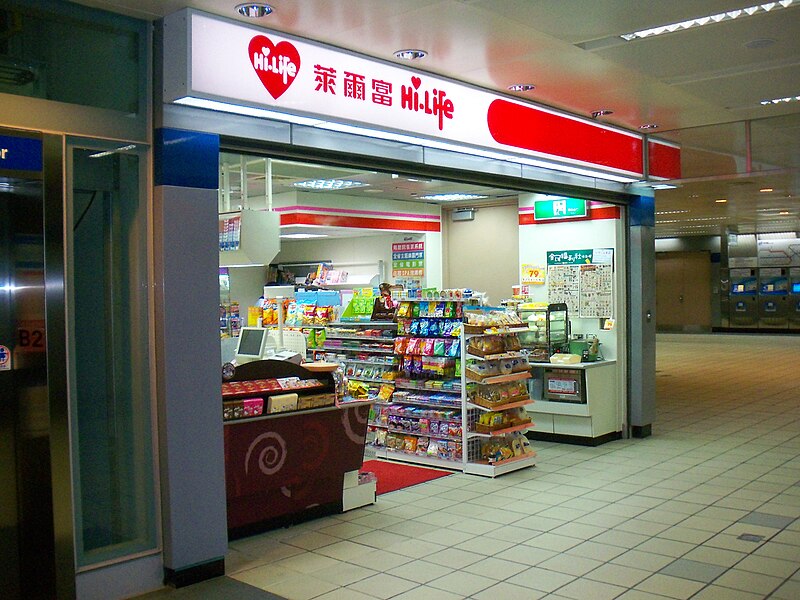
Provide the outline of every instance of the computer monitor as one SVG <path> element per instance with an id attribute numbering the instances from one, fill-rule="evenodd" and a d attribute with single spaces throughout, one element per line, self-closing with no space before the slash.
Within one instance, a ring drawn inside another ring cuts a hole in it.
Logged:
<path id="1" fill-rule="evenodd" d="M 253 327 L 243 327 L 240 331 L 239 338 L 235 353 L 235 360 L 237 364 L 243 364 L 261 359 L 267 346 L 268 336 L 268 330 L 263 328 Z"/>
<path id="2" fill-rule="evenodd" d="M 799 294 L 800 292 L 800 282 L 792 282 L 792 293 L 795 294 Z"/>

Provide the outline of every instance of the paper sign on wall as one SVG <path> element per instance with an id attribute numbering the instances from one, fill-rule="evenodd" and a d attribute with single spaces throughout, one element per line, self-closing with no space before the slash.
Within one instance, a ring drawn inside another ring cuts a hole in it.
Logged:
<path id="1" fill-rule="evenodd" d="M 8 347 L 0 344 L 0 371 L 6 371 L 11 370 L 11 353 Z"/>
<path id="2" fill-rule="evenodd" d="M 545 283 L 546 275 L 546 270 L 544 267 L 527 264 L 521 264 L 521 284 L 535 284 L 540 285 Z"/>

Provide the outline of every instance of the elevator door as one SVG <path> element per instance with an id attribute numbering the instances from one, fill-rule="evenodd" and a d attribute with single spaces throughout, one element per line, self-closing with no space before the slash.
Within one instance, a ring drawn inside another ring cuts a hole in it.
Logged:
<path id="1" fill-rule="evenodd" d="M 3 566 L 2 598 L 51 598 L 55 588 L 54 543 L 48 402 L 47 352 L 45 333 L 44 248 L 42 181 L 11 176 L 0 169 L 0 429 L 0 562 Z"/>
<path id="2" fill-rule="evenodd" d="M 661 331 L 709 331 L 711 327 L 711 265 L 709 253 L 704 251 L 698 252 L 664 252 L 656 254 L 656 294 L 657 328 Z"/>

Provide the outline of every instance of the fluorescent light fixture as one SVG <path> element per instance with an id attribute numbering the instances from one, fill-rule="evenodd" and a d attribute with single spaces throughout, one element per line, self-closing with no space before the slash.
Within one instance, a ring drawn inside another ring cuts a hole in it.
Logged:
<path id="1" fill-rule="evenodd" d="M 434 194 L 422 196 L 419 199 L 427 200 L 448 202 L 449 201 L 460 201 L 482 199 L 488 198 L 487 196 L 475 194 L 459 193 L 445 193 L 443 194 Z"/>
<path id="2" fill-rule="evenodd" d="M 693 28 L 755 15 L 790 7 L 794 4 L 794 0 L 778 0 L 741 9 L 724 12 L 679 22 L 662 25 L 647 29 L 619 35 L 626 41 L 631 41 Z"/>
<path id="3" fill-rule="evenodd" d="M 716 199 L 715 202 L 718 203 L 727 203 L 727 199 L 721 198 L 723 199 Z"/>
<path id="4" fill-rule="evenodd" d="M 103 151 L 99 152 L 89 155 L 89 158 L 99 158 L 115 154 L 121 152 L 132 150 L 136 148 L 136 145 L 125 145 L 127 146 L 122 146 L 110 151 Z"/>
<path id="5" fill-rule="evenodd" d="M 322 238 L 326 238 L 329 236 L 326 234 L 300 233 L 289 233 L 280 235 L 280 239 L 305 239 Z"/>
<path id="6" fill-rule="evenodd" d="M 507 89 L 514 92 L 524 92 L 531 91 L 535 89 L 535 85 L 528 83 L 518 83 L 516 84 L 509 85 Z"/>
<path id="7" fill-rule="evenodd" d="M 779 215 L 784 216 L 788 215 L 791 213 L 788 211 L 783 210 L 785 211 L 779 211 Z"/>
<path id="8" fill-rule="evenodd" d="M 481 149 L 463 145 L 414 136 L 341 123 L 332 122 L 270 110 L 187 96 L 175 100 L 174 103 L 200 108 L 281 121 L 344 133 L 371 137 L 384 140 L 395 141 L 455 152 L 468 155 L 488 158 L 550 170 L 562 172 L 620 183 L 637 183 L 640 179 L 628 175 L 611 173 L 557 162 L 545 159 L 531 158 L 509 153 Z"/>
<path id="9" fill-rule="evenodd" d="M 333 190 L 350 189 L 369 186 L 370 185 L 362 182 L 349 180 L 335 179 L 317 179 L 315 180 L 306 180 L 292 183 L 292 186 L 300 188 L 318 190 Z"/>
<path id="10" fill-rule="evenodd" d="M 302 125 L 313 126 L 321 122 L 319 119 L 310 118 L 276 111 L 205 99 L 188 96 L 174 100 L 175 103 L 200 108 L 262 118 L 278 120 Z"/>
<path id="11" fill-rule="evenodd" d="M 677 186 L 670 184 L 655 184 L 650 187 L 655 190 L 677 189 Z"/>
<path id="12" fill-rule="evenodd" d="M 614 113 L 614 111 L 609 109 L 597 109 L 599 110 L 592 111 L 591 114 L 592 118 L 595 119 L 600 118 L 598 117 L 606 116 L 610 115 Z"/>
<path id="13" fill-rule="evenodd" d="M 655 129 L 659 127 L 659 125 L 654 123 L 647 123 L 639 126 L 640 129 L 645 130 Z"/>
<path id="14" fill-rule="evenodd" d="M 253 2 L 249 3 L 238 4 L 235 9 L 239 15 L 250 18 L 261 18 L 270 14 L 273 12 L 273 7 L 268 4 L 259 2 Z"/>
<path id="15" fill-rule="evenodd" d="M 792 96 L 759 101 L 761 105 L 771 105 L 785 103 L 800 101 L 800 95 L 796 96 Z"/>
<path id="16" fill-rule="evenodd" d="M 774 191 L 774 189 L 770 187 L 760 188 L 759 192 L 764 193 L 769 193 Z"/>
<path id="17" fill-rule="evenodd" d="M 691 211 L 687 210 L 673 210 L 671 211 L 658 211 L 654 214 L 659 215 L 679 214 L 688 213 Z"/>
<path id="18" fill-rule="evenodd" d="M 394 56 L 399 59 L 406 60 L 416 60 L 421 59 L 427 56 L 428 52 L 424 50 L 420 49 L 403 49 L 394 52 Z"/>

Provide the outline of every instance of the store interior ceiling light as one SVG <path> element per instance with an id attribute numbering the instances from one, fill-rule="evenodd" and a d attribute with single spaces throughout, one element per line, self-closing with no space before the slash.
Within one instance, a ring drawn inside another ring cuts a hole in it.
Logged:
<path id="1" fill-rule="evenodd" d="M 270 4 L 255 2 L 250 3 L 243 3 L 236 6 L 235 9 L 239 15 L 250 18 L 261 18 L 273 13 L 273 8 Z"/>
<path id="2" fill-rule="evenodd" d="M 769 193 L 774 191 L 774 189 L 769 187 L 765 187 L 760 189 L 759 192 L 764 193 Z"/>
<path id="3" fill-rule="evenodd" d="M 667 184 L 654 184 L 650 187 L 655 190 L 677 189 L 677 185 Z"/>
<path id="4" fill-rule="evenodd" d="M 327 121 L 319 119 L 264 109 L 234 104 L 190 96 L 175 99 L 174 103 L 194 107 L 286 122 L 339 132 L 416 145 L 502 161 L 555 171 L 620 183 L 629 184 L 640 182 L 639 178 L 621 173 L 619 174 L 571 165 L 545 159 L 531 158 L 509 153 L 481 149 L 469 146 L 370 128 Z"/>
<path id="5" fill-rule="evenodd" d="M 300 188 L 326 191 L 348 189 L 364 187 L 368 187 L 369 184 L 357 181 L 338 179 L 317 179 L 313 180 L 307 180 L 292 183 L 292 186 Z"/>
<path id="6" fill-rule="evenodd" d="M 474 200 L 488 198 L 485 196 L 476 194 L 456 193 L 446 193 L 444 194 L 434 194 L 421 196 L 420 198 L 424 200 L 441 201 L 445 202 L 456 201 Z"/>
<path id="7" fill-rule="evenodd" d="M 795 4 L 794 0 L 778 0 L 741 9 L 724 12 L 679 22 L 668 24 L 620 35 L 623 40 L 628 41 L 661 35 L 674 32 L 731 20 L 752 16 L 790 7 Z"/>
<path id="8" fill-rule="evenodd" d="M 645 130 L 655 129 L 659 127 L 659 125 L 654 123 L 647 123 L 639 126 L 640 129 Z"/>
<path id="9" fill-rule="evenodd" d="M 767 100 L 760 101 L 760 105 L 770 105 L 786 103 L 800 101 L 800 95 L 792 96 Z"/>
<path id="10" fill-rule="evenodd" d="M 716 198 L 715 203 L 727 203 L 727 199 L 717 199 Z"/>
<path id="11" fill-rule="evenodd" d="M 606 116 L 610 115 L 614 113 L 614 111 L 609 109 L 597 109 L 599 110 L 592 111 L 591 116 L 595 119 L 600 118 L 598 117 Z"/>
<path id="12" fill-rule="evenodd" d="M 280 237 L 282 239 L 304 239 L 325 238 L 330 237 L 326 234 L 299 233 L 289 233 L 287 234 L 281 234 Z"/>
<path id="13" fill-rule="evenodd" d="M 524 92 L 531 91 L 535 89 L 535 85 L 528 83 L 525 84 L 521 83 L 509 85 L 507 89 L 514 92 Z"/>
<path id="14" fill-rule="evenodd" d="M 677 214 L 689 213 L 691 211 L 687 210 L 673 210 L 669 211 L 658 211 L 654 214 L 658 215 Z"/>
<path id="15" fill-rule="evenodd" d="M 406 60 L 418 60 L 423 58 L 427 56 L 428 52 L 424 50 L 420 49 L 403 49 L 394 52 L 394 56 L 399 59 Z"/>

